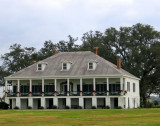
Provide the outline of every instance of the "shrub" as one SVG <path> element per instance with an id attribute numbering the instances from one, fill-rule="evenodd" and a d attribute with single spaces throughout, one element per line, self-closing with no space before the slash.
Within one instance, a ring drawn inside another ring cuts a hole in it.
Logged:
<path id="1" fill-rule="evenodd" d="M 78 106 L 78 109 L 82 109 L 82 106 Z"/>
<path id="2" fill-rule="evenodd" d="M 110 109 L 110 106 L 105 106 L 105 109 Z"/>
<path id="3" fill-rule="evenodd" d="M 146 104 L 146 108 L 152 108 L 153 106 L 154 105 L 150 102 L 147 102 Z"/>
<path id="4" fill-rule="evenodd" d="M 28 106 L 27 109 L 32 109 L 32 107 L 30 106 Z"/>
<path id="5" fill-rule="evenodd" d="M 70 107 L 68 106 L 66 106 L 65 109 L 70 109 Z"/>
<path id="6" fill-rule="evenodd" d="M 118 106 L 117 109 L 122 109 L 122 107 L 120 106 Z"/>
<path id="7" fill-rule="evenodd" d="M 19 107 L 17 106 L 15 106 L 14 109 L 19 109 Z"/>
<path id="8" fill-rule="evenodd" d="M 96 109 L 96 107 L 94 106 L 92 106 L 91 109 Z"/>
<path id="9" fill-rule="evenodd" d="M 159 104 L 157 100 L 154 100 L 153 103 L 156 107 L 158 104 Z"/>
<path id="10" fill-rule="evenodd" d="M 53 109 L 57 109 L 57 107 L 58 106 L 54 105 L 50 108 Z"/>
<path id="11" fill-rule="evenodd" d="M 45 107 L 41 106 L 37 109 L 45 109 L 43 108 Z"/>
<path id="12" fill-rule="evenodd" d="M 8 104 L 4 102 L 0 102 L 0 109 L 8 109 L 9 108 L 9 104 Z"/>
<path id="13" fill-rule="evenodd" d="M 153 108 L 160 108 L 160 105 L 155 105 L 157 106 L 153 106 Z"/>

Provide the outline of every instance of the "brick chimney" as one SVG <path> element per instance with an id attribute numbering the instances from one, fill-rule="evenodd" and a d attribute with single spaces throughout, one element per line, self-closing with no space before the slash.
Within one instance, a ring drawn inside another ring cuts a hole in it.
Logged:
<path id="1" fill-rule="evenodd" d="M 97 56 L 98 54 L 98 47 L 95 47 L 94 50 L 94 52 Z"/>
<path id="2" fill-rule="evenodd" d="M 119 55 L 117 58 L 117 68 L 120 69 L 121 67 L 121 59 Z"/>
<path id="3" fill-rule="evenodd" d="M 53 56 L 54 55 L 58 53 L 57 50 L 53 50 L 52 54 L 53 52 Z"/>
<path id="4" fill-rule="evenodd" d="M 37 62 L 34 60 L 33 59 L 32 64 L 35 64 Z"/>

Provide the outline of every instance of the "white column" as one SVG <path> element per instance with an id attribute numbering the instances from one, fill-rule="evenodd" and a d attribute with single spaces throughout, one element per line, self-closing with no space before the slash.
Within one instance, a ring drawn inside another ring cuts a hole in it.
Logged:
<path id="1" fill-rule="evenodd" d="M 9 101 L 9 97 L 5 97 L 5 101 L 8 105 L 10 102 Z"/>
<path id="2" fill-rule="evenodd" d="M 83 97 L 79 97 L 79 107 L 80 105 L 83 109 L 84 107 L 84 98 Z"/>
<path id="3" fill-rule="evenodd" d="M 127 85 L 126 78 L 124 78 L 124 92 L 127 91 Z M 127 93 L 124 94 L 127 95 Z"/>
<path id="4" fill-rule="evenodd" d="M 109 96 L 109 78 L 106 78 L 107 84 L 107 96 Z"/>
<path id="5" fill-rule="evenodd" d="M 7 98 L 8 88 L 7 89 L 8 85 L 7 87 L 8 83 L 8 80 L 5 80 L 5 95 Z"/>
<path id="6" fill-rule="evenodd" d="M 122 106 L 120 107 L 124 108 L 125 100 L 125 98 L 120 96 L 119 98 L 118 96 L 118 106 Z"/>
<path id="7" fill-rule="evenodd" d="M 57 106 L 58 108 L 58 98 L 55 97 L 53 100 L 53 105 Z"/>
<path id="8" fill-rule="evenodd" d="M 21 102 L 19 97 L 17 97 L 16 100 L 16 106 L 20 108 L 18 109 L 21 109 Z"/>
<path id="9" fill-rule="evenodd" d="M 19 98 L 20 94 L 20 80 L 17 80 L 17 95 Z"/>
<path id="10" fill-rule="evenodd" d="M 95 96 L 95 92 L 96 88 L 95 90 L 96 84 L 95 78 L 93 78 L 93 96 Z"/>
<path id="11" fill-rule="evenodd" d="M 30 83 L 29 90 L 29 95 L 31 98 L 32 94 L 32 80 L 30 78 L 30 82 L 29 85 Z"/>
<path id="12" fill-rule="evenodd" d="M 125 109 L 128 109 L 128 97 L 125 97 Z"/>
<path id="13" fill-rule="evenodd" d="M 41 106 L 44 107 L 45 110 L 46 106 L 46 102 L 44 97 L 42 98 L 41 99 Z"/>
<path id="14" fill-rule="evenodd" d="M 92 97 L 92 106 L 95 106 L 97 109 L 97 98 L 96 97 Z"/>
<path id="15" fill-rule="evenodd" d="M 42 96 L 44 96 L 44 79 L 42 79 Z"/>
<path id="16" fill-rule="evenodd" d="M 67 78 L 67 96 L 69 96 L 69 85 L 70 81 L 69 83 L 69 78 Z"/>
<path id="17" fill-rule="evenodd" d="M 82 89 L 83 91 L 82 84 L 82 78 L 80 78 L 80 96 L 82 96 Z"/>
<path id="18" fill-rule="evenodd" d="M 54 79 L 54 85 L 55 89 L 54 92 L 54 96 L 56 96 L 56 93 L 57 89 L 56 91 L 57 87 L 57 79 Z"/>
<path id="19" fill-rule="evenodd" d="M 28 98 L 28 106 L 29 106 L 33 108 L 33 98 Z"/>
<path id="20" fill-rule="evenodd" d="M 123 77 L 121 77 L 120 80 L 120 92 L 121 94 L 119 95 L 123 95 Z"/>
<path id="21" fill-rule="evenodd" d="M 110 97 L 106 97 L 105 102 L 106 100 L 106 106 L 112 107 L 110 105 Z"/>
<path id="22" fill-rule="evenodd" d="M 71 98 L 66 98 L 66 106 L 69 106 L 71 109 Z"/>

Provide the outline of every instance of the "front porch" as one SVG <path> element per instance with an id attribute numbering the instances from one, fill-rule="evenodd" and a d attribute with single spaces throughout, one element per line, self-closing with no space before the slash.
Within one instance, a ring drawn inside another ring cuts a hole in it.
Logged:
<path id="1" fill-rule="evenodd" d="M 6 87 L 6 93 L 7 97 L 25 97 L 29 96 L 31 97 L 45 96 L 49 97 L 50 96 L 120 96 L 125 95 L 126 85 L 125 79 L 116 77 L 118 78 L 92 78 L 68 79 L 70 78 L 64 79 L 44 79 L 40 80 L 36 79 L 28 80 L 13 80 L 12 83 L 12 89 L 10 90 L 7 89 L 7 86 Z M 7 85 L 7 81 L 6 84 Z"/>

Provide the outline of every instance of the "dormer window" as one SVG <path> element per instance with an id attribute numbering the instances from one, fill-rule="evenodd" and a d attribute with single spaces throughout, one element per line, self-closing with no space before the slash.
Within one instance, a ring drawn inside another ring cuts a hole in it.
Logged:
<path id="1" fill-rule="evenodd" d="M 90 62 L 89 65 L 89 70 L 93 70 L 93 63 Z"/>
<path id="2" fill-rule="evenodd" d="M 63 70 L 67 70 L 67 63 L 63 63 Z"/>
<path id="3" fill-rule="evenodd" d="M 41 71 L 42 69 L 42 64 L 38 64 L 38 71 Z"/>
<path id="4" fill-rule="evenodd" d="M 94 60 L 90 60 L 88 63 L 88 70 L 95 70 L 97 65 L 97 61 Z"/>
<path id="5" fill-rule="evenodd" d="M 62 71 L 67 71 L 71 68 L 72 62 L 68 61 L 67 62 L 66 60 L 62 62 Z"/>
<path id="6" fill-rule="evenodd" d="M 45 62 L 38 62 L 37 65 L 37 71 L 44 71 L 44 70 L 46 67 L 47 63 Z"/>

